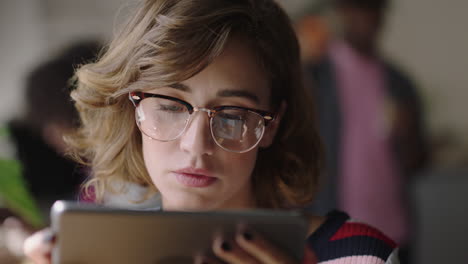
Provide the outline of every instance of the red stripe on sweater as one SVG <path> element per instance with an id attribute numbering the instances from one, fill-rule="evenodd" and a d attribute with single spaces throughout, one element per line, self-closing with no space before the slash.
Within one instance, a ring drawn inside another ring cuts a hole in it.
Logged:
<path id="1" fill-rule="evenodd" d="M 350 237 L 357 236 L 366 236 L 379 239 L 383 241 L 387 244 L 393 248 L 397 247 L 396 243 L 389 238 L 378 230 L 368 225 L 361 223 L 346 223 L 331 237 L 330 241 L 338 240 Z"/>

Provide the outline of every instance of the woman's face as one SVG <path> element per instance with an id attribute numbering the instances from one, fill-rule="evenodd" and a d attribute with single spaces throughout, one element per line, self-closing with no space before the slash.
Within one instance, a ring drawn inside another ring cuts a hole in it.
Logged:
<path id="1" fill-rule="evenodd" d="M 251 179 L 256 160 L 259 147 L 266 147 L 272 142 L 278 123 L 274 122 L 265 129 L 264 135 L 258 146 L 246 153 L 235 153 L 224 150 L 215 143 L 211 135 L 208 115 L 204 112 L 195 112 L 183 135 L 175 140 L 167 142 L 156 141 L 142 134 L 144 160 L 150 176 L 156 187 L 161 193 L 165 210 L 206 210 L 251 207 L 255 206 L 254 194 L 252 190 Z M 225 51 L 205 69 L 193 77 L 176 85 L 154 89 L 148 92 L 180 98 L 195 107 L 211 108 L 216 106 L 229 105 L 239 106 L 263 110 L 269 110 L 270 90 L 266 75 L 255 60 L 255 55 L 243 39 L 232 39 L 226 47 Z"/>

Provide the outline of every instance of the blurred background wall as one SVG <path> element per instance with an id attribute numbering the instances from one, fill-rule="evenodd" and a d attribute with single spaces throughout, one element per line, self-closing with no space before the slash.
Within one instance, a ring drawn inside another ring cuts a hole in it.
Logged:
<path id="1" fill-rule="evenodd" d="M 0 122 L 4 122 L 13 116 L 20 115 L 23 110 L 22 92 L 24 76 L 37 64 L 50 57 L 70 44 L 80 40 L 96 39 L 103 40 L 111 36 L 116 14 L 122 7 L 122 0 L 82 0 L 78 1 L 68 0 L 0 0 L 0 6 L 0 93 Z"/>
<path id="2" fill-rule="evenodd" d="M 464 117 L 467 112 L 466 101 L 468 97 L 468 34 L 466 34 L 468 2 L 461 0 L 438 1 L 434 0 L 397 0 L 389 17 L 387 32 L 382 42 L 383 46 L 390 56 L 411 72 L 417 82 L 425 99 L 428 123 L 433 144 L 446 144 L 436 151 L 436 161 L 443 163 L 461 162 L 466 164 L 468 160 L 468 119 Z"/>

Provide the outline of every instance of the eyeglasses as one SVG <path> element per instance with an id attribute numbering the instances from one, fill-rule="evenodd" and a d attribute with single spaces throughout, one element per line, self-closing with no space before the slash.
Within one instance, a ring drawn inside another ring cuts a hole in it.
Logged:
<path id="1" fill-rule="evenodd" d="M 251 150 L 257 146 L 263 135 L 266 127 L 276 116 L 272 113 L 265 111 L 237 106 L 218 106 L 211 109 L 191 106 L 193 105 L 180 99 L 169 96 L 142 92 L 130 92 L 129 98 L 136 108 L 135 112 L 136 122 L 141 132 L 152 139 L 165 142 L 176 140 L 185 132 L 195 112 L 206 112 L 209 118 L 210 129 L 212 137 L 217 145 L 223 149 L 230 152 L 243 153 Z"/>

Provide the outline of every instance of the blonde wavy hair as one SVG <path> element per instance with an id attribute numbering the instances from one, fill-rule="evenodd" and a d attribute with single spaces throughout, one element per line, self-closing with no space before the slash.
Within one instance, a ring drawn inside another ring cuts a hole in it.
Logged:
<path id="1" fill-rule="evenodd" d="M 133 14 L 96 62 L 82 66 L 76 73 L 76 88 L 71 95 L 80 114 L 81 124 L 79 129 L 67 139 L 74 157 L 92 168 L 92 176 L 85 186 L 93 186 L 98 201 L 102 199 L 104 191 L 112 190 L 112 181 L 119 180 L 149 186 L 152 193 L 156 191 L 143 162 L 141 135 L 134 121 L 134 107 L 128 99 L 128 91 L 145 90 L 181 82 L 197 74 L 213 61 L 223 50 L 232 35 L 243 35 L 257 55 L 258 62 L 266 71 L 270 80 L 273 109 L 277 109 L 281 102 L 285 100 L 287 107 L 275 140 L 269 148 L 260 149 L 253 175 L 253 186 L 259 206 L 265 208 L 287 208 L 303 206 L 312 200 L 316 191 L 322 158 L 320 142 L 315 125 L 314 107 L 310 92 L 303 85 L 297 39 L 288 17 L 273 0 L 147 0 L 139 3 Z"/>

